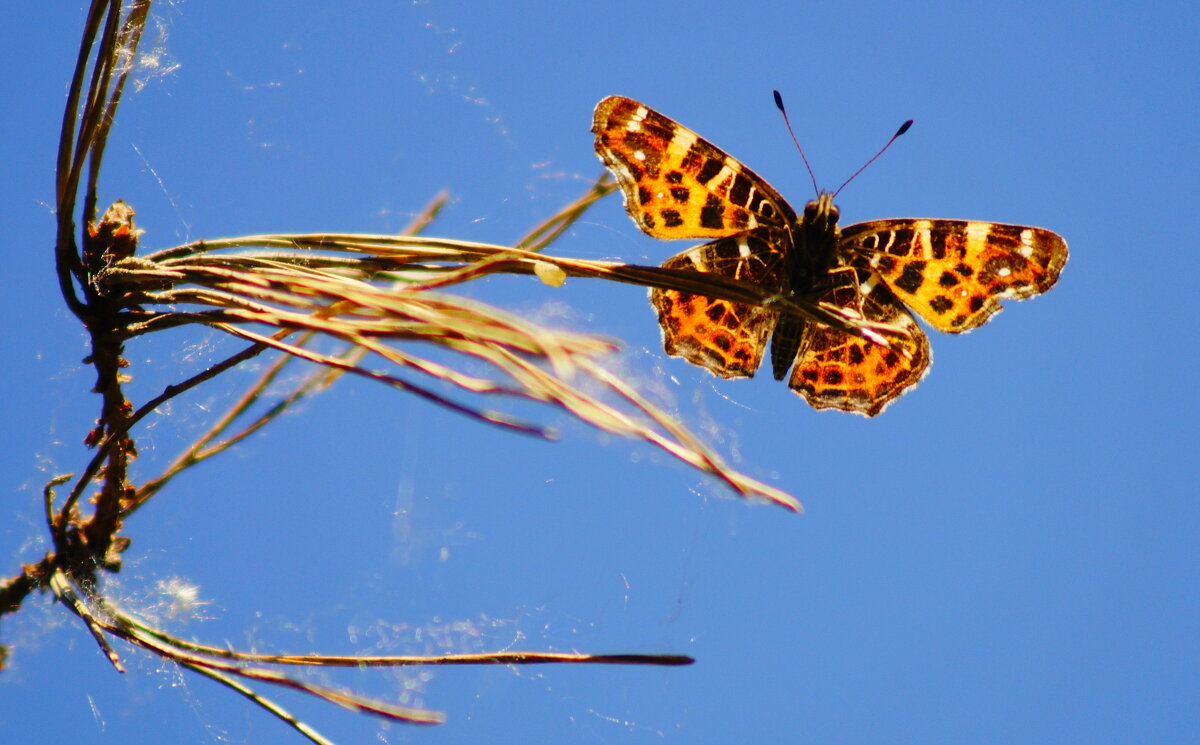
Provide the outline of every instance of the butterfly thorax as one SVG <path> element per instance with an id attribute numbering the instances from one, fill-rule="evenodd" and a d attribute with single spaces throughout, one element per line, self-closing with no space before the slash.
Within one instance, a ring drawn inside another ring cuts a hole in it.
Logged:
<path id="1" fill-rule="evenodd" d="M 838 226 L 839 210 L 833 203 L 833 195 L 825 191 L 815 199 L 806 204 L 803 215 L 793 229 L 794 250 L 791 262 L 788 288 L 796 292 L 808 292 L 818 289 L 815 284 L 826 276 L 837 260 L 839 232 Z"/>
<path id="2" fill-rule="evenodd" d="M 807 203 L 802 217 L 795 222 L 791 230 L 794 249 L 787 258 L 785 291 L 795 295 L 818 296 L 827 289 L 829 272 L 838 260 L 839 210 L 833 203 L 832 193 L 822 192 L 818 198 Z M 777 379 L 784 379 L 795 360 L 801 344 L 804 320 L 797 316 L 783 315 L 772 334 L 771 354 L 773 375 Z"/>

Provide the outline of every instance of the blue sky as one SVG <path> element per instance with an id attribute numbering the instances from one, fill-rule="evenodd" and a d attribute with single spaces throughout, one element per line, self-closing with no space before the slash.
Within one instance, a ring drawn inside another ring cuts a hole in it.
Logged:
<path id="1" fill-rule="evenodd" d="M 835 187 L 908 117 L 914 129 L 838 197 L 844 223 L 894 216 L 973 218 L 1045 226 L 1065 236 L 1072 254 L 1058 287 L 965 336 L 932 335 L 934 366 L 925 381 L 875 420 L 813 410 L 768 376 L 726 383 L 665 355 L 643 290 L 575 279 L 556 290 L 526 278 L 498 278 L 469 288 L 481 300 L 623 341 L 621 364 L 633 378 L 664 387 L 681 416 L 748 472 L 798 495 L 807 514 L 743 503 L 644 445 L 611 439 L 550 413 L 564 437 L 553 445 L 492 430 L 362 381 L 344 381 L 235 452 L 180 480 L 126 526 L 135 543 L 111 592 L 131 609 L 161 612 L 170 582 L 195 584 L 207 606 L 170 626 L 203 641 L 279 651 L 418 653 L 513 648 L 680 652 L 700 661 L 679 669 L 556 667 L 341 673 L 327 680 L 395 700 L 406 689 L 450 718 L 440 729 L 391 727 L 289 695 L 280 700 L 336 741 L 630 743 L 1183 743 L 1200 741 L 1198 426 L 1194 222 L 1198 184 L 1198 12 L 1192 5 L 769 3 L 750 9 L 715 3 L 493 4 L 433 1 L 420 3 L 180 3 L 163 6 L 162 70 L 126 98 L 109 145 L 101 200 L 132 203 L 148 250 L 199 238 L 270 232 L 398 230 L 440 188 L 454 197 L 432 234 L 504 244 L 553 213 L 600 172 L 588 132 L 593 105 L 612 92 L 638 98 L 693 128 L 762 174 L 797 206 L 812 196 L 808 178 L 769 97 L 778 87 L 822 186 Z M 83 334 L 58 297 L 51 270 L 54 147 L 84 11 L 73 3 L 30 5 L 25 22 L 4 28 L 6 131 L 0 147 L 10 228 L 3 302 L 7 426 L 3 428 L 2 575 L 43 553 L 40 484 L 85 462 L 80 443 L 96 412 Z M 0 728 L 12 742 L 300 742 L 298 737 L 224 690 L 121 647 L 131 672 L 116 676 L 78 624 L 42 598 L 0 627 L 14 657 L 0 677 Z M 143 399 L 237 348 L 235 342 L 189 331 L 131 344 L 132 393 Z M 640 235 L 612 196 L 554 246 L 557 254 L 655 264 L 683 248 Z M 140 433 L 142 474 L 151 476 L 197 433 L 238 381 L 182 399 Z"/>

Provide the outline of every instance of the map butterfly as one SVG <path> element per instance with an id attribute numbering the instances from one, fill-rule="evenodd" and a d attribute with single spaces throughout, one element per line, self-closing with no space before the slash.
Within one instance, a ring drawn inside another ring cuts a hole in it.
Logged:
<path id="1" fill-rule="evenodd" d="M 1053 287 L 1067 259 L 1067 245 L 1059 235 L 1041 228 L 963 220 L 898 218 L 862 222 L 840 229 L 832 194 L 823 193 L 807 204 L 801 217 L 764 179 L 696 133 L 633 99 L 612 95 L 596 105 L 593 127 L 597 154 L 617 179 L 630 217 L 646 234 L 663 239 L 703 238 L 712 240 L 669 258 L 662 267 L 716 274 L 754 284 L 782 295 L 806 296 L 851 311 L 851 315 L 901 331 L 885 346 L 804 317 L 761 307 L 657 288 L 650 293 L 663 333 L 665 350 L 724 378 L 750 377 L 758 368 L 770 339 L 772 373 L 818 409 L 832 408 L 872 417 L 921 380 L 931 361 L 928 339 L 905 305 L 939 331 L 958 333 L 980 326 L 1001 310 L 1001 299 L 1024 299 Z"/>

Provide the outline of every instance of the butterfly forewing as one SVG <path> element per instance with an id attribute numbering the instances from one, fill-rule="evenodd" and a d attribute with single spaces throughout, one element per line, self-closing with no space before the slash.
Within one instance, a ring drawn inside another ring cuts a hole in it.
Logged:
<path id="1" fill-rule="evenodd" d="M 791 207 L 761 178 L 727 154 L 682 125 L 629 98 L 611 95 L 596 106 L 593 125 L 596 151 L 616 178 L 623 192 L 627 211 L 644 232 L 661 239 L 727 237 L 764 225 L 788 229 L 797 219 Z"/>
<path id="2" fill-rule="evenodd" d="M 1001 299 L 1023 299 L 1046 291 L 1054 285 L 1067 259 L 1067 246 L 1059 235 L 1041 228 L 974 221 L 934 219 L 889 219 L 854 224 L 842 230 L 840 251 L 866 261 L 904 302 L 940 331 L 962 332 L 982 325 L 1001 308 Z"/>

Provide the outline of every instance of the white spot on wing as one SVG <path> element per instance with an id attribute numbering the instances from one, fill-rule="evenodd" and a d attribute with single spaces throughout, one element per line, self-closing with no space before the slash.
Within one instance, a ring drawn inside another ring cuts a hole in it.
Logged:
<path id="1" fill-rule="evenodd" d="M 639 150 L 634 152 L 634 158 L 639 161 L 645 161 L 645 155 L 643 151 Z"/>
<path id="2" fill-rule="evenodd" d="M 692 132 L 680 126 L 676 130 L 672 138 L 672 142 L 679 147 L 684 149 L 688 149 L 697 141 L 698 137 Z"/>
<path id="3" fill-rule="evenodd" d="M 718 174 L 710 183 L 722 184 L 723 183 L 731 183 L 736 173 L 731 168 L 729 164 L 724 164 Z M 735 160 L 732 165 L 738 166 Z"/>
<path id="4" fill-rule="evenodd" d="M 1022 245 L 1018 252 L 1023 258 L 1028 258 L 1033 254 L 1034 248 L 1031 241 L 1031 231 L 1024 231 L 1021 236 L 1022 241 Z"/>
<path id="5" fill-rule="evenodd" d="M 926 220 L 919 220 L 916 224 L 915 236 L 916 244 L 912 253 L 913 257 L 920 256 L 928 256 L 931 252 L 932 243 L 931 239 L 932 223 Z"/>
<path id="6" fill-rule="evenodd" d="M 991 224 L 984 222 L 967 221 L 965 233 L 968 246 L 975 247 L 971 244 L 975 244 L 981 247 L 984 245 L 991 230 Z"/>
<path id="7" fill-rule="evenodd" d="M 642 124 L 648 114 L 648 109 L 640 105 L 635 112 L 626 123 L 625 129 L 630 132 L 641 132 Z"/>

